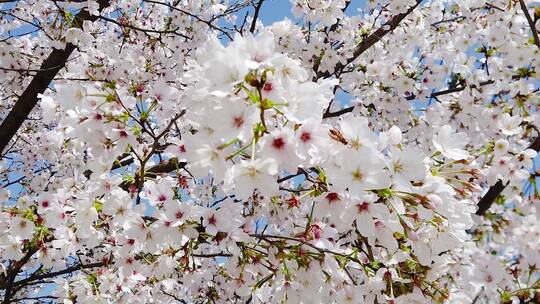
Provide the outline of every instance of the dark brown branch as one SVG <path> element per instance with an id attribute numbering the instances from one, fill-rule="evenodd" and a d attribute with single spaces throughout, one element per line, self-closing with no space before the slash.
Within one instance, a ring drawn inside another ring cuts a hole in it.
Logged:
<path id="1" fill-rule="evenodd" d="M 406 17 L 423 1 L 420 0 L 413 6 L 409 8 L 406 12 L 399 14 L 395 16 L 362 41 L 356 48 L 353 53 L 352 57 L 348 58 L 346 64 L 339 63 L 335 66 L 333 74 L 338 75 L 343 71 L 346 66 L 354 61 L 362 54 L 383 38 L 387 34 L 395 29 L 401 22 Z M 317 75 L 315 80 L 322 77 L 327 78 L 332 75 L 328 72 L 324 72 Z"/>
<path id="2" fill-rule="evenodd" d="M 261 8 L 264 1 L 265 0 L 259 0 L 258 4 L 256 5 L 253 19 L 251 23 L 250 30 L 251 33 L 254 33 L 256 26 L 257 21 L 260 11 Z"/>
<path id="3" fill-rule="evenodd" d="M 134 158 L 128 153 L 124 153 L 118 157 L 112 166 L 111 170 L 114 170 L 125 166 L 130 164 L 134 162 Z"/>
<path id="4" fill-rule="evenodd" d="M 428 98 L 435 98 L 439 96 L 459 92 L 464 90 L 468 87 L 472 88 L 476 88 L 476 85 L 472 85 L 468 86 L 464 85 L 465 86 L 459 86 L 432 93 Z M 354 106 L 349 106 L 351 107 L 344 108 L 335 112 L 326 112 L 323 114 L 323 118 L 328 118 L 337 117 L 350 112 L 354 111 Z M 480 82 L 479 85 L 484 86 L 489 84 L 493 84 L 495 82 L 492 80 L 487 80 L 489 81 Z M 411 101 L 418 97 L 414 95 L 405 97 L 405 99 Z"/>
<path id="5" fill-rule="evenodd" d="M 288 175 L 278 179 L 277 182 L 277 183 L 281 183 L 290 179 L 294 178 L 298 176 L 306 174 L 304 173 L 306 172 L 299 169 L 297 173 L 295 174 Z"/>
<path id="6" fill-rule="evenodd" d="M 157 30 L 150 28 L 142 28 L 132 25 L 128 23 L 123 23 L 113 19 L 103 16 L 99 16 L 99 18 L 107 22 L 109 22 L 115 24 L 120 27 L 128 28 L 133 30 L 138 31 L 145 33 L 167 34 L 173 34 L 189 40 L 191 38 L 184 34 L 177 32 L 179 31 L 173 30 Z"/>
<path id="7" fill-rule="evenodd" d="M 23 301 L 25 301 L 32 300 L 41 302 L 43 300 L 54 300 L 59 298 L 55 296 L 45 295 L 47 296 L 30 297 L 26 297 L 14 299 L 10 302 L 15 303 L 20 303 Z M 33 302 L 36 303 L 38 302 Z"/>
<path id="8" fill-rule="evenodd" d="M 32 249 L 28 252 L 26 254 L 21 260 L 12 262 L 4 277 L 4 274 L 0 275 L 0 288 L 5 289 L 4 298 L 2 304 L 8 304 L 12 295 L 14 285 L 14 281 L 19 272 L 24 266 L 38 250 L 37 247 Z"/>
<path id="9" fill-rule="evenodd" d="M 342 115 L 353 111 L 354 110 L 354 106 L 350 106 L 350 107 L 345 108 L 335 112 L 327 112 L 323 114 L 323 119 L 325 118 L 329 118 L 341 116 Z"/>
<path id="10" fill-rule="evenodd" d="M 478 205 L 478 209 L 476 212 L 477 215 L 482 215 L 490 208 L 492 204 L 504 189 L 505 189 L 506 185 L 503 185 L 502 181 L 499 180 L 495 185 L 491 186 L 487 192 L 480 200 L 477 205 Z"/>
<path id="11" fill-rule="evenodd" d="M 13 283 L 14 286 L 24 285 L 34 281 L 49 278 L 53 278 L 61 275 L 68 274 L 84 269 L 87 269 L 101 267 L 105 264 L 102 262 L 96 262 L 89 264 L 78 264 L 59 271 L 53 272 L 37 275 L 31 276 L 25 279 L 20 280 Z"/>
<path id="12" fill-rule="evenodd" d="M 183 9 L 177 7 L 168 3 L 161 2 L 153 0 L 143 0 L 144 2 L 151 3 L 159 5 L 163 5 L 166 6 L 172 10 L 181 12 L 182 13 L 195 19 L 196 20 L 205 24 L 209 27 L 218 31 L 222 33 L 227 36 L 230 40 L 233 40 L 233 37 L 226 31 L 218 26 L 215 25 L 210 21 L 205 20 L 201 18 L 195 14 L 193 14 Z"/>
<path id="13" fill-rule="evenodd" d="M 484 215 L 486 211 L 490 208 L 493 203 L 506 187 L 503 183 L 499 180 L 496 184 L 490 187 L 486 194 L 482 197 L 478 203 L 478 209 L 476 212 L 477 215 Z M 540 149 L 540 137 L 539 135 L 529 147 L 529 149 L 532 149 L 539 153 Z"/>
<path id="14" fill-rule="evenodd" d="M 468 87 L 471 88 L 477 88 L 477 85 L 473 84 L 472 85 L 468 85 L 464 84 L 466 85 L 461 85 L 453 87 L 440 91 L 435 92 L 431 94 L 428 98 L 435 98 L 439 96 L 450 94 L 463 91 L 464 90 Z M 491 84 L 495 83 L 494 82 L 493 80 L 488 80 L 486 81 L 478 83 L 480 87 Z M 408 100 L 412 100 L 416 99 L 416 95 L 412 95 L 405 98 Z"/>
<path id="15" fill-rule="evenodd" d="M 504 9 L 494 5 L 490 3 L 486 3 L 485 6 L 488 9 L 498 10 L 498 11 L 502 12 L 506 11 Z"/>
<path id="16" fill-rule="evenodd" d="M 341 19 L 337 19 L 337 21 L 328 28 L 327 26 L 325 29 L 326 36 L 324 40 L 324 44 L 327 44 L 329 41 L 328 33 L 335 32 L 339 25 L 341 21 Z M 320 60 L 316 60 L 313 69 L 316 74 L 322 61 Z M 346 10 L 350 4 L 350 0 L 349 0 L 345 2 L 345 5 L 343 9 L 342 7 L 342 11 L 344 14 Z M 309 35 L 311 35 L 310 30 L 308 30 Z M 309 39 L 310 37 L 308 35 L 308 42 L 309 44 Z M 308 23 L 308 26 L 310 26 L 310 23 Z"/>
<path id="17" fill-rule="evenodd" d="M 9 113 L 0 126 L 0 157 L 13 137 L 17 132 L 37 103 L 39 94 L 43 93 L 60 70 L 65 64 L 72 52 L 75 50 L 76 46 L 68 42 L 64 50 L 54 49 L 41 65 L 40 70 L 35 75 L 28 86 L 21 95 Z M 90 14 L 87 10 L 83 9 L 74 17 L 74 26 L 80 28 L 85 20 L 95 21 L 98 17 Z M 109 5 L 109 0 L 99 0 L 99 10 L 102 10 Z"/>
<path id="18" fill-rule="evenodd" d="M 527 5 L 525 4 L 524 0 L 519 0 L 520 4 L 521 7 L 524 13 L 527 20 L 532 33 L 535 45 L 540 49 L 540 39 L 538 35 L 538 33 L 536 29 L 535 23 L 531 17 L 528 11 Z"/>
<path id="19" fill-rule="evenodd" d="M 167 292 L 166 292 L 162 287 L 161 292 L 164 294 L 174 299 L 178 302 L 184 304 L 188 303 L 185 300 L 181 299 L 174 295 Z"/>
<path id="20" fill-rule="evenodd" d="M 1 185 L 2 188 L 5 188 L 9 186 L 20 182 L 26 178 L 26 176 L 22 176 L 22 177 L 16 179 L 12 181 L 9 181 L 9 179 L 5 185 Z"/>
<path id="21" fill-rule="evenodd" d="M 145 170 L 145 176 L 155 176 L 162 173 L 169 173 L 185 167 L 188 164 L 185 162 L 179 162 L 177 158 L 175 157 L 151 167 L 147 170 Z M 140 176 L 136 173 L 134 183 L 124 182 L 119 186 L 124 190 L 129 191 L 130 184 L 138 185 L 140 181 Z"/>
<path id="22" fill-rule="evenodd" d="M 461 20 L 467 18 L 464 16 L 460 16 L 453 18 L 449 19 L 445 19 L 431 24 L 431 26 L 436 27 L 441 24 L 456 21 Z"/>
<path id="23" fill-rule="evenodd" d="M 152 167 L 145 171 L 147 173 L 156 174 L 167 173 L 177 170 L 175 169 L 183 168 L 185 167 L 187 163 L 185 162 L 178 162 L 177 158 L 172 158 L 167 161 L 163 162 Z"/>
<path id="24" fill-rule="evenodd" d="M 482 287 L 473 300 L 474 301 L 470 304 L 473 304 L 477 303 L 477 302 L 480 298 L 483 293 L 485 288 L 484 287 L 483 285 Z"/>
<path id="25" fill-rule="evenodd" d="M 193 257 L 207 258 L 222 257 L 232 257 L 232 254 L 220 252 L 220 253 L 201 254 L 192 254 Z"/>

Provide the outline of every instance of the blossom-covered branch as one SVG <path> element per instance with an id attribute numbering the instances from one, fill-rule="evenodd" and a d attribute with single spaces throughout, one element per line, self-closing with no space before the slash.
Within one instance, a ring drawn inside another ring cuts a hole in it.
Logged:
<path id="1" fill-rule="evenodd" d="M 540 149 L 538 49 L 534 34 L 540 11 L 525 2 L 490 1 L 402 0 L 395 1 L 291 0 L 291 17 L 275 22 L 268 14 L 279 5 L 271 1 L 176 1 L 143 0 L 87 1 L 19 0 L 0 5 L 0 97 L 0 116 L 6 124 L 16 112 L 24 114 L 8 133 L 0 160 L 0 296 L 3 302 L 102 303 L 380 303 L 536 303 L 540 294 L 540 232 L 537 154 Z M 41 78 L 39 88 L 21 111 L 15 111 L 25 91 Z"/>

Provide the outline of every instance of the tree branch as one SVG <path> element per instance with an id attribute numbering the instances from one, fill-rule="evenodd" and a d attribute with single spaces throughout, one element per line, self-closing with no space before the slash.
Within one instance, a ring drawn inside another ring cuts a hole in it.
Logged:
<path id="1" fill-rule="evenodd" d="M 170 4 L 165 2 L 165 3 L 153 0 L 143 0 L 143 2 L 151 3 L 155 4 L 162 5 L 169 7 L 171 10 L 178 11 L 197 20 L 198 21 L 208 25 L 208 27 L 216 30 L 222 33 L 227 36 L 230 40 L 233 40 L 233 37 L 226 31 L 218 26 L 215 25 L 210 21 L 205 20 L 201 18 L 195 14 L 193 14 L 186 10 L 182 9 Z"/>
<path id="2" fill-rule="evenodd" d="M 36 248 L 30 250 L 21 260 L 12 262 L 8 271 L 5 276 L 3 275 L 0 276 L 0 288 L 5 289 L 4 298 L 2 304 L 8 304 L 12 295 L 12 291 L 14 286 L 14 281 L 17 275 L 22 268 L 31 258 L 38 250 L 36 246 Z"/>
<path id="3" fill-rule="evenodd" d="M 22 285 L 38 280 L 49 278 L 53 278 L 62 275 L 72 273 L 79 270 L 93 268 L 101 267 L 105 264 L 102 262 L 96 262 L 89 264 L 78 264 L 59 271 L 42 274 L 28 277 L 28 278 L 17 281 L 13 283 L 14 286 L 18 286 Z"/>
<path id="4" fill-rule="evenodd" d="M 528 11 L 527 5 L 525 4 L 524 0 L 519 0 L 521 8 L 523 11 L 528 22 L 530 29 L 531 29 L 535 45 L 540 49 L 540 39 L 537 32 L 535 25 L 535 23 L 531 17 Z"/>
<path id="5" fill-rule="evenodd" d="M 265 0 L 259 0 L 259 1 L 256 7 L 255 8 L 254 16 L 252 22 L 251 21 L 250 32 L 253 33 L 254 33 L 256 27 L 256 23 L 259 15 L 260 10 L 264 1 Z"/>
<path id="6" fill-rule="evenodd" d="M 43 93 L 60 70 L 65 64 L 72 52 L 75 50 L 76 46 L 68 42 L 64 50 L 54 49 L 44 61 L 28 86 L 21 95 L 9 113 L 0 126 L 0 159 L 5 149 L 33 109 L 38 101 L 38 95 Z M 74 18 L 74 26 L 81 28 L 83 21 L 88 20 L 93 21 L 97 20 L 98 16 L 92 16 L 86 9 L 82 9 Z M 100 11 L 109 5 L 109 0 L 98 0 Z"/>
<path id="7" fill-rule="evenodd" d="M 495 200 L 502 192 L 505 189 L 506 185 L 504 185 L 500 179 L 495 185 L 491 186 L 487 192 L 480 200 L 477 205 L 478 209 L 476 212 L 477 215 L 484 215 L 485 213 L 491 206 Z M 539 135 L 529 147 L 529 149 L 532 149 L 539 153 L 540 149 L 540 137 Z"/>
<path id="8" fill-rule="evenodd" d="M 160 163 L 152 167 L 145 171 L 145 176 L 155 176 L 162 173 L 168 173 L 184 167 L 188 164 L 185 162 L 179 162 L 177 158 L 175 157 Z M 120 184 L 121 188 L 126 191 L 129 191 L 130 185 L 134 184 L 135 185 L 139 185 L 140 176 L 136 174 L 134 182 L 132 183 L 125 181 Z"/>
<path id="9" fill-rule="evenodd" d="M 353 53 L 353 56 L 347 59 L 347 61 L 344 65 L 340 62 L 335 66 L 333 74 L 338 75 L 343 71 L 346 66 L 354 61 L 363 53 L 383 38 L 387 34 L 395 29 L 400 23 L 406 17 L 422 2 L 422 0 L 418 0 L 415 5 L 409 8 L 406 12 L 399 14 L 395 16 L 362 41 L 356 48 Z M 327 78 L 332 75 L 328 72 L 320 73 L 315 77 L 315 81 L 316 80 L 322 77 Z"/>
<path id="10" fill-rule="evenodd" d="M 435 98 L 439 96 L 459 92 L 464 90 L 468 87 L 475 88 L 477 85 L 472 85 L 468 86 L 465 85 L 453 87 L 443 90 L 432 93 L 428 98 Z M 337 117 L 342 115 L 353 111 L 355 106 L 349 106 L 351 107 L 344 108 L 335 112 L 325 112 L 322 119 L 327 118 Z M 495 82 L 492 80 L 487 80 L 489 81 L 480 82 L 479 85 L 484 86 L 489 84 L 493 84 Z M 416 99 L 418 96 L 413 95 L 405 97 L 405 99 L 410 101 Z"/>
<path id="11" fill-rule="evenodd" d="M 158 30 L 151 28 L 143 28 L 132 25 L 128 23 L 122 23 L 114 19 L 109 18 L 104 16 L 99 16 L 99 18 L 107 22 L 113 23 L 114 24 L 120 27 L 124 27 L 127 28 L 145 33 L 167 34 L 173 34 L 179 36 L 188 40 L 191 39 L 190 37 L 175 30 Z"/>

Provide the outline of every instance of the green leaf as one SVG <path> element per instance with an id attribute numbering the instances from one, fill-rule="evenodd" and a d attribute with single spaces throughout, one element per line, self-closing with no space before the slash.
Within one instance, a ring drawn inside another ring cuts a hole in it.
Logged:
<path id="1" fill-rule="evenodd" d="M 274 273 L 272 273 L 267 276 L 263 278 L 254 284 L 253 289 L 254 290 L 261 287 L 265 283 L 271 279 L 274 275 Z"/>
<path id="2" fill-rule="evenodd" d="M 256 94 L 255 94 L 248 89 L 244 86 L 243 85 L 244 90 L 248 96 L 251 101 L 255 104 L 259 102 L 259 99 Z"/>
<path id="3" fill-rule="evenodd" d="M 394 193 L 391 189 L 387 188 L 386 189 L 382 189 L 377 191 L 377 194 L 382 198 L 387 199 L 393 196 L 394 194 Z"/>
<path id="4" fill-rule="evenodd" d="M 93 203 L 93 205 L 97 212 L 101 212 L 103 207 L 103 203 L 100 200 L 96 199 L 95 199 Z"/>

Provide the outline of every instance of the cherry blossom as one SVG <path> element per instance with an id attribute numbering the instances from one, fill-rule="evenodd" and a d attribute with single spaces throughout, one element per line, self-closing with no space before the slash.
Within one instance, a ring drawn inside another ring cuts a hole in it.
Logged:
<path id="1" fill-rule="evenodd" d="M 449 125 L 443 125 L 439 130 L 437 134 L 433 139 L 433 143 L 438 152 L 451 159 L 458 160 L 467 158 L 467 153 L 464 147 L 467 144 L 468 140 L 465 133 L 461 132 L 455 134 L 452 129 Z"/>
<path id="2" fill-rule="evenodd" d="M 540 295 L 539 140 L 539 6 L 531 1 L 293 0 L 280 3 L 263 0 L 234 1 L 96 0 L 83 1 L 0 0 L 0 96 L 0 297 L 4 303 L 369 303 L 537 303 Z M 291 13 L 280 20 L 269 18 L 280 7 Z"/>

